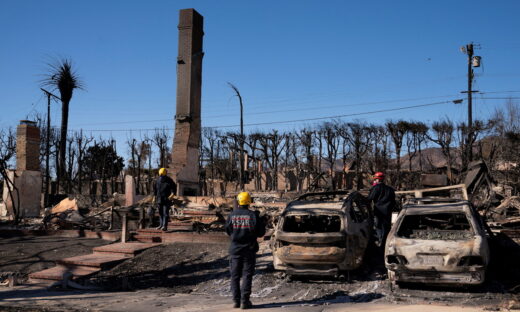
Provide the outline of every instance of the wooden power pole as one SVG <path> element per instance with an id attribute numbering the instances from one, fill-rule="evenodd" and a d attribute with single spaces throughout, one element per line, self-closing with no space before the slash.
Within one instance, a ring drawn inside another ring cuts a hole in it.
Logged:
<path id="1" fill-rule="evenodd" d="M 466 148 L 467 158 L 469 162 L 472 161 L 473 153 L 472 149 L 473 141 L 473 131 L 474 133 L 473 124 L 472 99 L 472 94 L 480 91 L 472 90 L 472 86 L 474 77 L 473 67 L 480 67 L 480 56 L 474 56 L 474 48 L 478 48 L 480 46 L 472 44 L 474 43 L 470 43 L 465 46 L 461 47 L 461 51 L 467 55 L 467 72 L 468 87 L 467 91 L 462 91 L 462 93 L 467 93 L 468 111 L 468 128 L 466 142 Z"/>
<path id="2" fill-rule="evenodd" d="M 46 141 L 46 150 L 45 161 L 46 165 L 45 171 L 46 169 L 45 176 L 45 186 L 44 203 L 45 207 L 48 207 L 49 203 L 48 197 L 50 180 L 49 162 L 50 154 L 50 114 L 51 96 L 59 100 L 61 99 L 45 89 L 41 88 L 41 89 L 47 96 L 47 118 Z"/>

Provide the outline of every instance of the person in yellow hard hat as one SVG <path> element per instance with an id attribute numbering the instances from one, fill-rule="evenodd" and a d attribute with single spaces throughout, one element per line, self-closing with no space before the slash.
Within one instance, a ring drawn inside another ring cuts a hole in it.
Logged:
<path id="1" fill-rule="evenodd" d="M 176 185 L 172 179 L 167 176 L 167 170 L 164 168 L 160 168 L 158 172 L 159 176 L 156 181 L 155 186 L 155 199 L 158 207 L 160 219 L 160 224 L 157 228 L 167 232 L 167 228 L 169 219 L 169 211 L 172 204 L 169 198 L 171 194 L 176 194 Z"/>
<path id="2" fill-rule="evenodd" d="M 252 280 L 254 273 L 256 261 L 256 253 L 259 249 L 257 238 L 265 236 L 265 225 L 259 214 L 248 209 L 252 201 L 249 192 L 242 192 L 237 196 L 238 208 L 232 211 L 226 222 L 226 232 L 231 238 L 231 243 L 229 248 L 230 258 L 231 287 L 234 304 L 234 308 L 250 309 L 252 305 L 250 300 Z"/>

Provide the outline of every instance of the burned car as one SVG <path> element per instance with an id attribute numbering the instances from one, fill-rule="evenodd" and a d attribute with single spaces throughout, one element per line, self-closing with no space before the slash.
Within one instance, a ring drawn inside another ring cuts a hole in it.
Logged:
<path id="1" fill-rule="evenodd" d="M 388 278 L 394 285 L 400 282 L 407 282 L 431 284 L 457 284 L 462 285 L 481 284 L 485 281 L 485 276 L 490 257 L 486 227 L 482 219 L 469 202 L 464 200 L 427 198 L 423 199 L 414 199 L 404 205 L 388 236 L 385 248 L 385 265 L 388 270 Z"/>
<path id="2" fill-rule="evenodd" d="M 285 272 L 290 275 L 320 275 L 339 276 L 342 271 L 356 269 L 362 262 L 371 234 L 372 222 L 368 199 L 357 192 L 337 191 L 333 192 L 311 193 L 305 194 L 288 204 L 279 217 L 271 241 L 273 256 L 274 268 Z"/>

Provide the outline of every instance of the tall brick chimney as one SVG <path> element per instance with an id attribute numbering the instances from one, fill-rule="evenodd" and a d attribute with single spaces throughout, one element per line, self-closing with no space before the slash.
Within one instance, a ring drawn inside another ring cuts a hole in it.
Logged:
<path id="1" fill-rule="evenodd" d="M 198 170 L 200 137 L 201 133 L 201 92 L 203 48 L 203 17 L 193 9 L 182 9 L 179 15 L 178 36 L 177 79 L 177 96 L 174 139 L 172 153 L 172 160 L 169 173 L 177 183 L 178 188 L 177 195 L 197 195 L 199 191 L 199 175 Z"/>
<path id="2" fill-rule="evenodd" d="M 26 120 L 21 120 L 17 128 L 17 139 L 16 150 L 17 162 L 16 160 L 17 170 L 40 171 L 40 161 L 39 157 L 40 151 L 40 129 L 37 127 L 35 122 Z"/>

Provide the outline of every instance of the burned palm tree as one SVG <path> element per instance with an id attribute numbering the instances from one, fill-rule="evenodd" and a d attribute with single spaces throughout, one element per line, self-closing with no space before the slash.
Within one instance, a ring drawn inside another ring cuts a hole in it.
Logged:
<path id="1" fill-rule="evenodd" d="M 69 104 L 75 89 L 82 89 L 83 85 L 75 71 L 73 70 L 72 61 L 69 59 L 61 59 L 49 64 L 48 63 L 50 72 L 42 81 L 43 86 L 48 86 L 59 90 L 62 104 L 62 114 L 60 134 L 59 153 L 59 162 L 58 160 L 59 167 L 57 170 L 57 176 L 59 180 L 64 177 L 67 134 L 68 126 Z"/>

